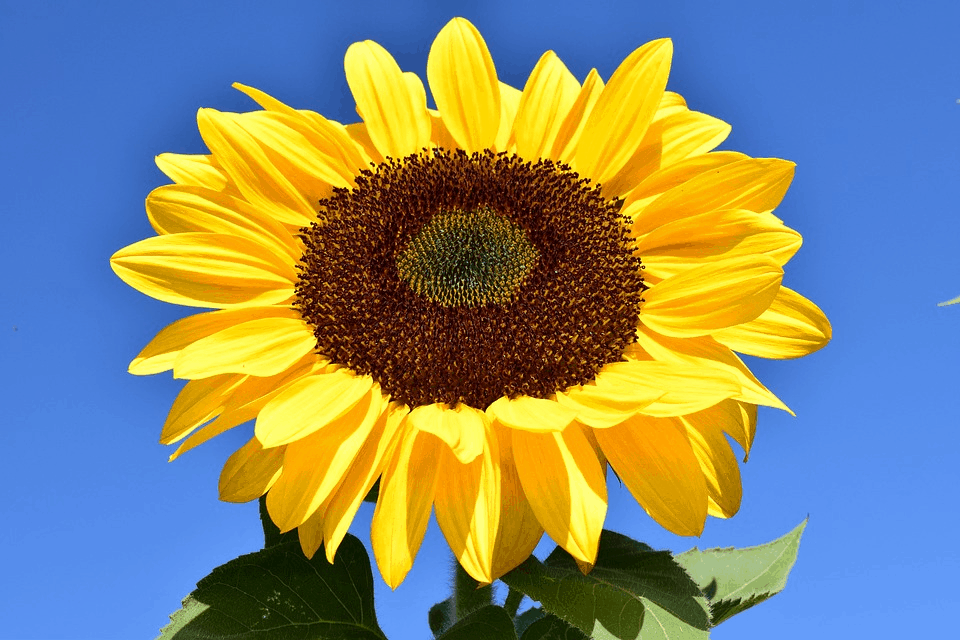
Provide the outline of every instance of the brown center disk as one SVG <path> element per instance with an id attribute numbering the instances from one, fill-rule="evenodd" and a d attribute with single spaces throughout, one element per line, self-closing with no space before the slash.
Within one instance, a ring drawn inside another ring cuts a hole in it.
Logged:
<path id="1" fill-rule="evenodd" d="M 437 402 L 466 404 L 482 410 L 501 396 L 547 397 L 560 390 L 591 381 L 603 365 L 621 360 L 624 348 L 633 341 L 644 290 L 640 259 L 634 255 L 626 219 L 619 215 L 620 202 L 604 199 L 599 188 L 564 166 L 544 159 L 532 164 L 513 155 L 436 149 L 399 160 L 390 159 L 357 177 L 354 189 L 339 189 L 320 203 L 319 220 L 302 230 L 305 248 L 299 267 L 296 308 L 314 329 L 319 353 L 359 374 L 370 374 L 393 399 L 413 407 Z"/>

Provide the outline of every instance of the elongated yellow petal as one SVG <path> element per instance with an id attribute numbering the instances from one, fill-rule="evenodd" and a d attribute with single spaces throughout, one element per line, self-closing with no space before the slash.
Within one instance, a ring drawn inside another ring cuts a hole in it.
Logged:
<path id="1" fill-rule="evenodd" d="M 783 276 L 783 270 L 773 259 L 763 256 L 746 256 L 711 262 L 690 269 L 653 286 L 645 295 L 646 300 L 641 309 L 641 323 L 664 335 L 679 337 L 703 335 L 755 319 L 768 308 L 776 296 Z"/>
<path id="2" fill-rule="evenodd" d="M 730 400 L 717 404 L 715 410 L 725 412 L 724 418 L 720 421 L 724 426 L 725 432 L 732 437 L 743 449 L 745 454 L 743 459 L 744 463 L 748 460 L 756 430 L 757 416 L 757 405 L 740 402 L 734 400 Z"/>
<path id="3" fill-rule="evenodd" d="M 431 127 L 422 84 L 418 91 L 408 81 L 392 56 L 377 43 L 368 40 L 352 44 L 346 52 L 344 65 L 347 81 L 371 139 L 382 155 L 400 158 L 419 152 L 421 148 L 429 146 Z"/>
<path id="4" fill-rule="evenodd" d="M 658 108 L 669 74 L 673 45 L 667 38 L 648 43 L 637 49 L 623 61 L 604 88 L 585 124 L 576 153 L 574 166 L 577 171 L 603 184 L 623 167 L 640 144 Z"/>
<path id="5" fill-rule="evenodd" d="M 604 470 L 591 445 L 580 427 L 572 426 L 561 432 L 533 433 L 516 430 L 511 431 L 514 456 L 518 473 L 524 492 L 535 514 L 546 531 L 560 546 L 577 559 L 587 563 L 594 563 L 607 506 L 607 497 Z"/>
<path id="6" fill-rule="evenodd" d="M 345 126 L 328 119 L 313 111 L 295 109 L 257 89 L 234 82 L 233 87 L 248 95 L 266 110 L 286 116 L 279 121 L 308 140 L 315 153 L 319 151 L 331 169 L 336 171 L 347 183 L 351 183 L 356 172 L 367 167 L 373 156 L 368 152 L 372 151 L 377 157 L 377 163 L 381 160 L 370 140 L 363 122 Z M 360 136 L 366 144 L 361 143 L 356 134 L 360 131 L 364 134 Z"/>
<path id="7" fill-rule="evenodd" d="M 494 421 L 493 426 L 499 450 L 500 482 L 499 524 L 494 548 L 493 567 L 493 577 L 496 579 L 516 567 L 528 558 L 536 547 L 544 532 L 523 491 L 513 454 L 510 429 Z"/>
<path id="8" fill-rule="evenodd" d="M 557 402 L 562 406 L 576 412 L 578 422 L 594 428 L 606 428 L 618 424 L 644 407 L 648 406 L 664 394 L 661 390 L 647 387 L 627 390 L 604 390 L 592 384 L 581 388 L 573 388 L 557 393 Z"/>
<path id="9" fill-rule="evenodd" d="M 636 334 L 637 340 L 636 344 L 656 360 L 671 361 L 691 365 L 707 372 L 711 370 L 720 370 L 736 378 L 741 387 L 737 399 L 756 404 L 761 404 L 789 411 L 787 407 L 754 376 L 746 366 L 732 351 L 709 336 L 703 336 L 691 338 L 672 338 L 660 335 L 646 327 L 640 326 Z M 625 355 L 630 356 L 629 350 Z"/>
<path id="10" fill-rule="evenodd" d="M 162 172 L 177 183 L 183 185 L 201 186 L 218 191 L 224 191 L 228 186 L 229 180 L 212 155 L 199 155 L 164 153 L 155 157 L 155 163 Z"/>
<path id="11" fill-rule="evenodd" d="M 322 504 L 315 510 L 311 516 L 297 527 L 298 540 L 305 557 L 311 560 L 323 542 L 323 525 L 325 521 L 325 504 Z"/>
<path id="12" fill-rule="evenodd" d="M 680 219 L 660 227 L 640 239 L 637 244 L 637 253 L 641 256 L 647 271 L 661 278 L 667 278 L 709 261 L 741 256 L 764 255 L 769 257 L 782 267 L 799 249 L 803 241 L 800 234 L 785 226 L 773 214 L 734 209 L 707 213 Z"/>
<path id="13" fill-rule="evenodd" d="M 188 382 L 179 393 L 167 416 L 160 438 L 161 444 L 169 444 L 180 440 L 197 427 L 214 418 L 221 413 L 231 392 L 242 382 L 244 376 L 230 375 L 223 375 L 206 380 Z"/>
<path id="14" fill-rule="evenodd" d="M 444 448 L 438 461 L 438 477 L 443 479 L 437 484 L 434 502 L 437 521 L 449 546 L 465 571 L 480 583 L 490 583 L 494 580 L 493 565 L 494 546 L 499 523 L 500 486 L 499 449 L 494 439 L 493 431 L 488 428 L 485 433 L 483 453 L 471 462 L 464 464 L 448 449 Z"/>
<path id="15" fill-rule="evenodd" d="M 552 50 L 543 54 L 531 73 L 524 87 L 513 128 L 517 154 L 524 158 L 533 160 L 548 155 L 556 140 L 564 120 L 580 93 L 579 83 Z"/>
<path id="16" fill-rule="evenodd" d="M 634 236 L 641 236 L 664 224 L 682 218 L 716 210 L 731 209 L 743 209 L 760 212 L 771 211 L 779 205 L 792 180 L 794 172 L 794 163 L 774 158 L 746 158 L 733 162 L 727 163 L 695 176 L 666 192 L 636 215 L 633 230 Z M 627 202 L 625 206 L 628 214 L 632 213 Z"/>
<path id="17" fill-rule="evenodd" d="M 371 541 L 377 564 L 386 583 L 394 589 L 400 584 L 410 569 L 421 544 L 427 527 L 437 480 L 437 468 L 436 463 L 445 445 L 432 434 L 409 428 L 402 436 L 402 440 L 381 479 L 380 491 L 371 526 Z"/>
<path id="18" fill-rule="evenodd" d="M 556 431 L 561 431 L 571 424 L 577 417 L 577 411 L 568 407 L 563 406 L 554 400 L 524 396 L 519 396 L 515 398 L 501 397 L 490 405 L 487 409 L 487 413 L 504 425 L 512 428 L 535 432 Z"/>
<path id="19" fill-rule="evenodd" d="M 738 352 L 771 359 L 783 359 L 796 358 L 815 352 L 827 344 L 832 336 L 832 327 L 823 312 L 812 302 L 801 295 L 785 287 L 780 287 L 777 296 L 766 310 L 753 321 L 718 331 L 713 334 L 716 340 Z"/>
<path id="20" fill-rule="evenodd" d="M 212 109 L 200 109 L 197 117 L 199 130 L 204 141 L 244 197 L 253 204 L 274 212 L 286 212 L 283 222 L 304 225 L 315 219 L 316 214 L 309 202 L 278 169 L 252 135 L 242 127 L 237 114 L 222 113 Z"/>
<path id="21" fill-rule="evenodd" d="M 362 502 L 384 469 L 397 447 L 400 428 L 409 411 L 405 405 L 391 403 L 374 426 L 363 447 L 358 453 L 343 481 L 324 507 L 323 535 L 327 560 L 332 563 L 336 552 L 346 533 Z"/>
<path id="22" fill-rule="evenodd" d="M 497 134 L 495 137 L 492 149 L 496 151 L 508 151 L 515 152 L 515 144 L 512 137 L 516 115 L 518 110 L 521 98 L 521 91 L 503 82 L 499 82 L 500 92 L 500 117 Z"/>
<path id="23" fill-rule="evenodd" d="M 146 208 L 149 221 L 159 235 L 189 232 L 208 232 L 241 236 L 270 248 L 282 258 L 294 262 L 299 259 L 302 252 L 295 239 L 284 226 L 245 201 L 204 187 L 169 185 L 158 188 L 151 192 L 146 201 Z"/>
<path id="24" fill-rule="evenodd" d="M 232 390 L 220 414 L 211 422 L 191 433 L 187 439 L 182 441 L 169 460 L 173 461 L 184 453 L 237 426 L 256 418 L 262 408 L 273 398 L 299 379 L 322 368 L 324 361 L 312 355 L 308 355 L 295 365 L 278 375 L 267 377 L 245 376 L 240 384 Z"/>
<path id="25" fill-rule="evenodd" d="M 593 432 L 613 468 L 635 498 L 653 519 L 669 530 L 679 535 L 701 535 L 707 512 L 708 495 L 705 479 L 684 427 L 677 418 L 658 418 L 636 415 L 618 426 Z"/>
<path id="26" fill-rule="evenodd" d="M 708 497 L 708 514 L 717 517 L 729 518 L 736 514 L 739 509 L 742 495 L 742 488 L 738 463 L 723 432 L 732 428 L 723 422 L 724 411 L 712 409 L 679 418 L 685 427 L 693 450 L 705 478 Z"/>
<path id="27" fill-rule="evenodd" d="M 325 427 L 352 409 L 369 393 L 373 382 L 369 376 L 357 376 L 342 369 L 333 372 L 307 376 L 298 380 L 268 402 L 257 417 L 255 432 L 257 437 L 266 448 L 294 442 Z"/>
<path id="28" fill-rule="evenodd" d="M 270 317 L 251 320 L 225 329 L 192 343 L 180 352 L 174 364 L 174 377 L 192 379 L 204 378 L 225 373 L 236 373 L 257 376 L 271 376 L 281 373 L 316 348 L 316 341 L 312 329 L 291 309 L 288 317 Z"/>
<path id="29" fill-rule="evenodd" d="M 342 416 L 308 436 L 287 445 L 283 463 L 283 472 L 267 496 L 267 505 L 272 521 L 283 531 L 291 530 L 306 521 L 340 484 L 386 406 L 376 386 Z"/>
<path id="30" fill-rule="evenodd" d="M 749 157 L 741 153 L 729 151 L 719 151 L 691 157 L 670 166 L 664 166 L 648 176 L 626 196 L 621 214 L 635 221 L 652 202 L 675 187 L 682 185 L 697 176 Z"/>
<path id="31" fill-rule="evenodd" d="M 681 415 L 701 410 L 741 393 L 741 386 L 738 380 L 732 373 L 717 368 L 711 369 L 688 363 L 673 361 L 629 361 L 607 364 L 596 378 L 596 387 L 585 387 L 584 390 L 595 388 L 594 395 L 606 394 L 610 399 L 627 398 L 634 394 L 650 397 L 658 393 L 657 399 L 637 407 L 637 412 L 648 415 L 665 417 Z"/>
<path id="32" fill-rule="evenodd" d="M 468 21 L 462 18 L 454 18 L 444 26 L 436 38 L 430 50 L 427 64 L 427 78 L 439 112 L 447 129 L 460 146 L 469 152 L 484 150 L 493 145 L 498 131 L 501 111 L 500 100 L 500 89 L 494 64 L 484 41 L 477 29 Z"/>
<path id="33" fill-rule="evenodd" d="M 702 113 L 683 109 L 667 117 L 656 119 L 652 122 L 638 148 L 617 174 L 603 184 L 603 191 L 611 197 L 626 194 L 661 167 L 673 165 L 689 157 L 706 153 L 721 143 L 729 134 L 731 127 L 727 123 Z"/>
<path id="34" fill-rule="evenodd" d="M 264 150 L 269 161 L 304 199 L 313 202 L 332 193 L 332 188 L 344 188 L 352 186 L 356 169 L 344 163 L 341 152 L 341 144 L 349 144 L 349 140 L 332 142 L 322 137 L 314 130 L 305 130 L 304 124 L 296 118 L 279 113 L 263 112 L 253 112 L 237 116 L 236 124 L 253 137 Z"/>
<path id="35" fill-rule="evenodd" d="M 447 444 L 461 462 L 469 463 L 482 453 L 487 418 L 483 412 L 461 403 L 452 408 L 442 402 L 417 407 L 411 411 L 408 419 L 415 428 L 435 435 Z"/>
<path id="36" fill-rule="evenodd" d="M 688 111 L 686 100 L 680 94 L 670 91 L 664 91 L 662 96 L 656 113 L 654 117 L 654 122 L 658 121 L 678 113 Z"/>
<path id="37" fill-rule="evenodd" d="M 584 81 L 573 104 L 564 118 L 558 132 L 549 158 L 568 163 L 575 157 L 581 136 L 587 120 L 603 90 L 604 84 L 596 69 L 591 69 Z"/>
<path id="38" fill-rule="evenodd" d="M 273 253 L 259 244 L 245 238 L 213 233 L 180 233 L 148 238 L 119 250 L 111 258 L 111 266 L 118 277 L 134 288 L 158 300 L 187 306 L 224 308 L 229 307 L 279 304 L 291 298 L 296 280 L 293 264 L 285 264 Z"/>
<path id="39" fill-rule="evenodd" d="M 152 339 L 130 363 L 128 371 L 135 375 L 150 375 L 172 369 L 174 361 L 181 350 L 190 344 L 224 329 L 249 320 L 277 315 L 282 316 L 287 314 L 290 310 L 280 307 L 245 307 L 191 315 L 176 321 L 163 329 Z"/>
<path id="40" fill-rule="evenodd" d="M 266 493 L 279 478 L 283 464 L 284 448 L 263 449 L 257 438 L 252 438 L 229 458 L 224 466 L 219 479 L 219 498 L 226 502 L 242 503 L 257 499 Z"/>

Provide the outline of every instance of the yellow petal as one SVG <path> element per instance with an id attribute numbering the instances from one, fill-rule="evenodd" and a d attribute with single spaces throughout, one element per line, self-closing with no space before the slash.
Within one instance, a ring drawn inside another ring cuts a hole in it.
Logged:
<path id="1" fill-rule="evenodd" d="M 408 419 L 415 428 L 435 435 L 447 444 L 461 462 L 469 463 L 482 453 L 487 418 L 483 412 L 461 403 L 452 408 L 442 402 L 417 407 L 411 411 Z"/>
<path id="2" fill-rule="evenodd" d="M 267 505 L 272 521 L 283 531 L 288 531 L 298 526 L 311 516 L 341 483 L 386 406 L 377 387 L 366 394 L 347 412 L 321 429 L 286 446 L 283 463 L 283 472 L 267 496 Z"/>
<path id="3" fill-rule="evenodd" d="M 186 440 L 182 441 L 176 451 L 168 458 L 171 462 L 184 453 L 233 428 L 256 418 L 262 408 L 272 399 L 302 377 L 321 369 L 324 361 L 310 354 L 294 366 L 278 375 L 267 377 L 243 376 L 243 381 L 231 391 L 224 404 L 222 412 L 211 422 L 193 432 Z"/>
<path id="4" fill-rule="evenodd" d="M 136 375 L 150 375 L 172 369 L 175 360 L 180 351 L 191 343 L 224 329 L 249 320 L 276 315 L 287 315 L 288 309 L 277 307 L 246 307 L 191 315 L 176 321 L 163 329 L 151 340 L 131 362 L 128 368 L 129 373 Z"/>
<path id="5" fill-rule="evenodd" d="M 283 259 L 294 263 L 300 258 L 302 251 L 295 239 L 284 226 L 244 200 L 203 187 L 168 185 L 157 188 L 149 194 L 146 203 L 148 219 L 155 230 L 161 235 L 188 232 L 207 232 L 241 236 L 270 248 Z"/>
<path id="6" fill-rule="evenodd" d="M 493 571 L 494 546 L 499 522 L 500 486 L 499 453 L 492 431 L 489 427 L 486 431 L 483 453 L 471 462 L 464 464 L 449 449 L 444 448 L 438 461 L 438 477 L 443 479 L 437 485 L 434 499 L 436 519 L 453 553 L 467 573 L 481 583 L 490 583 L 494 580 Z"/>
<path id="7" fill-rule="evenodd" d="M 364 147 L 369 145 L 371 151 L 376 152 L 366 133 L 366 126 L 363 122 L 345 126 L 328 119 L 313 111 L 295 109 L 259 90 L 234 82 L 233 87 L 241 91 L 253 99 L 266 110 L 287 116 L 278 120 L 286 126 L 304 136 L 313 148 L 312 152 L 321 151 L 327 162 L 347 183 L 352 183 L 352 179 L 359 170 L 367 168 L 372 158 Z M 362 144 L 355 134 L 359 129 L 363 131 L 362 139 L 368 144 Z M 383 158 L 377 158 L 378 163 Z"/>
<path id="8" fill-rule="evenodd" d="M 254 205 L 273 211 L 287 211 L 284 222 L 307 224 L 316 218 L 316 214 L 310 202 L 293 185 L 274 164 L 252 135 L 239 125 L 241 120 L 238 114 L 222 113 L 212 109 L 200 109 L 197 117 L 199 130 L 205 143 L 245 198 Z"/>
<path id="9" fill-rule="evenodd" d="M 635 218 L 633 233 L 638 237 L 674 220 L 716 210 L 731 209 L 744 209 L 760 212 L 771 211 L 779 205 L 791 182 L 794 172 L 794 163 L 779 159 L 746 158 L 733 162 L 724 164 L 714 169 L 697 175 L 668 191 L 645 207 Z M 625 215 L 632 214 L 627 202 Z"/>
<path id="10" fill-rule="evenodd" d="M 431 130 L 431 139 L 432 145 L 438 147 L 449 150 L 460 148 L 457 142 L 450 134 L 438 112 L 432 111 L 430 113 L 432 129 Z"/>
<path id="11" fill-rule="evenodd" d="M 229 458 L 224 466 L 219 479 L 219 495 L 221 500 L 227 502 L 244 503 L 258 498 L 265 494 L 279 477 L 282 469 L 284 453 L 283 446 L 264 450 L 256 438 L 252 438 Z"/>
<path id="12" fill-rule="evenodd" d="M 380 491 L 371 526 L 371 542 L 377 564 L 386 583 L 394 589 L 400 584 L 410 569 L 421 544 L 427 527 L 437 480 L 436 462 L 445 446 L 441 441 L 431 434 L 413 428 L 405 431 L 400 445 L 391 460 L 381 479 Z"/>
<path id="13" fill-rule="evenodd" d="M 499 524 L 494 548 L 493 567 L 493 578 L 497 578 L 516 567 L 528 558 L 536 547 L 544 532 L 523 491 L 513 454 L 510 430 L 494 421 L 493 426 L 499 448 L 500 482 Z"/>
<path id="14" fill-rule="evenodd" d="M 756 404 L 761 404 L 789 411 L 787 407 L 756 378 L 745 365 L 732 351 L 709 336 L 703 336 L 691 338 L 672 338 L 660 335 L 646 327 L 640 326 L 636 333 L 637 345 L 656 360 L 684 363 L 703 369 L 705 373 L 711 370 L 720 370 L 736 378 L 741 387 L 737 399 Z"/>
<path id="15" fill-rule="evenodd" d="M 667 38 L 648 43 L 637 49 L 624 60 L 607 83 L 589 116 L 582 133 L 575 158 L 575 170 L 602 184 L 620 170 L 639 146 L 660 102 L 669 74 L 673 45 Z"/>
<path id="16" fill-rule="evenodd" d="M 396 449 L 400 427 L 409 411 L 406 405 L 391 403 L 374 426 L 363 447 L 354 459 L 349 473 L 345 475 L 343 482 L 332 496 L 324 507 L 323 535 L 327 560 L 332 563 L 336 552 L 360 506 Z"/>
<path id="17" fill-rule="evenodd" d="M 745 453 L 743 461 L 747 462 L 756 430 L 757 416 L 757 405 L 744 403 L 733 400 L 729 400 L 718 404 L 716 410 L 725 412 L 725 417 L 722 421 L 726 433 L 732 437 L 743 449 Z"/>
<path id="18" fill-rule="evenodd" d="M 266 112 L 251 112 L 236 116 L 235 123 L 253 137 L 263 149 L 271 166 L 290 182 L 294 189 L 311 203 L 331 194 L 333 188 L 347 188 L 352 186 L 357 168 L 346 163 L 342 149 L 344 145 L 353 145 L 352 141 L 342 132 L 331 139 L 320 134 L 315 128 L 309 127 L 300 119 L 280 113 Z M 316 218 L 314 204 L 311 208 L 312 220 Z"/>
<path id="19" fill-rule="evenodd" d="M 494 143 L 498 131 L 501 110 L 500 103 L 500 89 L 493 61 L 481 35 L 471 23 L 462 18 L 454 18 L 444 26 L 435 40 L 429 53 L 427 65 L 427 78 L 443 122 L 454 139 L 468 152 L 478 151 L 491 147 Z"/>
<path id="20" fill-rule="evenodd" d="M 503 82 L 499 82 L 500 92 L 500 117 L 497 134 L 491 149 L 498 151 L 510 151 L 515 152 L 515 145 L 512 138 L 514 124 L 521 98 L 521 91 Z"/>
<path id="21" fill-rule="evenodd" d="M 217 191 L 222 191 L 226 189 L 229 183 L 229 179 L 220 167 L 213 155 L 192 155 L 184 154 L 164 153 L 155 157 L 155 161 L 159 169 L 176 183 L 183 185 L 189 185 L 205 187 Z"/>
<path id="22" fill-rule="evenodd" d="M 741 256 L 766 255 L 782 266 L 797 252 L 803 242 L 800 234 L 785 226 L 773 214 L 734 209 L 706 213 L 679 219 L 656 229 L 637 241 L 637 252 L 641 257 L 646 270 L 660 278 L 667 278 L 709 261 Z"/>
<path id="23" fill-rule="evenodd" d="M 664 394 L 661 390 L 643 386 L 637 390 L 616 390 L 612 392 L 593 385 L 586 385 L 581 388 L 575 387 L 557 393 L 557 402 L 562 406 L 576 412 L 578 422 L 594 428 L 606 428 L 618 424 L 644 407 L 648 406 Z"/>
<path id="24" fill-rule="evenodd" d="M 487 413 L 504 425 L 512 428 L 534 432 L 555 431 L 561 431 L 571 424 L 577 417 L 577 410 L 566 407 L 551 399 L 535 398 L 521 395 L 515 398 L 501 397 L 490 405 L 487 409 Z"/>
<path id="25" fill-rule="evenodd" d="M 182 388 L 170 410 L 161 433 L 160 442 L 164 444 L 170 444 L 183 438 L 197 427 L 214 418 L 221 413 L 231 392 L 242 382 L 244 376 L 224 375 L 201 381 L 190 381 Z"/>
<path id="26" fill-rule="evenodd" d="M 668 530 L 679 535 L 700 535 L 706 518 L 708 500 L 706 482 L 683 425 L 677 418 L 658 418 L 638 415 L 613 428 L 593 432 L 614 470 L 646 512 Z"/>
<path id="27" fill-rule="evenodd" d="M 729 134 L 731 127 L 723 121 L 695 111 L 682 110 L 677 113 L 653 121 L 636 151 L 617 174 L 603 184 L 603 192 L 611 197 L 626 194 L 650 175 L 662 167 L 673 165 L 689 157 L 704 154 L 719 145 Z"/>
<path id="28" fill-rule="evenodd" d="M 769 308 L 753 321 L 718 331 L 712 335 L 716 340 L 738 352 L 771 359 L 786 359 L 800 357 L 822 349 L 832 338 L 832 327 L 823 312 L 812 302 L 801 295 L 785 287 L 780 287 L 779 291 Z"/>
<path id="29" fill-rule="evenodd" d="M 573 104 L 564 118 L 558 132 L 549 158 L 568 163 L 574 158 L 586 122 L 604 88 L 604 83 L 595 69 L 590 70 Z"/>
<path id="30" fill-rule="evenodd" d="M 511 431 L 514 455 L 519 477 L 525 494 L 536 516 L 548 534 L 571 555 L 584 562 L 594 563 L 607 506 L 607 497 L 604 470 L 591 445 L 580 427 L 575 425 L 561 432 L 533 433 L 516 430 Z"/>
<path id="31" fill-rule="evenodd" d="M 613 399 L 629 398 L 632 394 L 648 397 L 658 394 L 657 399 L 639 407 L 637 411 L 647 415 L 667 417 L 681 415 L 701 410 L 742 393 L 738 379 L 732 373 L 717 368 L 711 369 L 692 364 L 669 361 L 629 361 L 612 363 L 605 366 L 596 378 L 595 394 L 604 394 Z"/>
<path id="32" fill-rule="evenodd" d="M 664 335 L 679 337 L 703 335 L 755 319 L 768 308 L 776 296 L 783 276 L 783 270 L 773 259 L 762 256 L 747 256 L 711 262 L 693 268 L 656 284 L 646 293 L 640 316 L 641 323 Z"/>
<path id="33" fill-rule="evenodd" d="M 256 436 L 266 448 L 288 444 L 322 429 L 355 407 L 370 391 L 373 381 L 369 376 L 358 376 L 341 369 L 332 372 L 306 376 L 298 380 L 268 402 L 258 415 L 255 430 Z"/>
<path id="34" fill-rule="evenodd" d="M 686 100 L 680 94 L 670 91 L 664 91 L 663 95 L 658 106 L 657 112 L 654 117 L 654 121 L 660 120 L 677 113 L 681 113 L 688 110 Z"/>
<path id="35" fill-rule="evenodd" d="M 323 542 L 323 524 L 325 520 L 325 505 L 320 505 L 311 516 L 297 527 L 298 539 L 300 543 L 301 549 L 307 559 L 312 559 Z"/>
<path id="36" fill-rule="evenodd" d="M 739 510 L 742 494 L 741 480 L 738 463 L 723 433 L 731 428 L 724 421 L 725 411 L 712 408 L 705 411 L 679 418 L 685 427 L 693 450 L 705 478 L 708 496 L 708 513 L 716 517 L 730 518 Z"/>
<path id="37" fill-rule="evenodd" d="M 747 158 L 745 154 L 729 151 L 719 151 L 691 157 L 670 166 L 664 166 L 648 176 L 626 196 L 621 214 L 635 221 L 649 204 L 672 189 L 689 181 L 696 176 L 707 173 L 725 165 Z"/>
<path id="38" fill-rule="evenodd" d="M 419 152 L 421 148 L 429 146 L 431 126 L 422 84 L 418 90 L 408 81 L 392 56 L 377 43 L 367 40 L 350 45 L 345 56 L 345 69 L 347 81 L 371 139 L 383 156 L 399 158 Z"/>
<path id="39" fill-rule="evenodd" d="M 552 50 L 543 54 L 531 73 L 524 87 L 513 128 L 517 155 L 532 160 L 549 155 L 565 118 L 576 100 L 581 88 L 578 82 Z"/>
<path id="40" fill-rule="evenodd" d="M 195 307 L 213 307 L 262 306 L 281 303 L 292 297 L 297 278 L 292 264 L 283 264 L 276 255 L 261 245 L 241 237 L 209 233 L 180 233 L 149 238 L 120 249 L 111 258 L 111 266 L 118 277 L 133 288 L 161 301 Z"/>
<path id="41" fill-rule="evenodd" d="M 290 317 L 270 317 L 251 320 L 230 327 L 194 342 L 180 352 L 174 364 L 174 377 L 192 379 L 204 378 L 225 373 L 236 373 L 257 376 L 271 376 L 281 373 L 316 348 L 316 340 L 312 330 L 300 317 L 296 311 L 289 310 Z"/>

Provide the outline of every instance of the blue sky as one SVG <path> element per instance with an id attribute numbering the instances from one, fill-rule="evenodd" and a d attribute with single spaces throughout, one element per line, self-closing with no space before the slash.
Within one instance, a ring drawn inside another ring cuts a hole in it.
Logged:
<path id="1" fill-rule="evenodd" d="M 960 294 L 960 103 L 960 6 L 953 2 L 729 2 L 521 3 L 341 2 L 0 2 L 0 209 L 3 231 L 0 259 L 0 395 L 4 409 L 0 515 L 0 639 L 153 638 L 183 597 L 211 568 L 262 544 L 255 506 L 218 503 L 215 487 L 222 462 L 248 437 L 252 427 L 239 428 L 170 464 L 156 438 L 180 383 L 165 375 L 138 379 L 125 366 L 154 333 L 189 310 L 151 300 L 120 283 L 107 264 L 113 251 L 152 234 L 142 207 L 147 192 L 168 181 L 152 164 L 160 152 L 204 152 L 194 119 L 198 107 L 249 111 L 254 105 L 229 86 L 236 80 L 346 123 L 356 119 L 341 65 L 348 44 L 370 38 L 390 49 L 403 68 L 423 74 L 431 39 L 450 17 L 463 14 L 477 25 L 490 47 L 501 79 L 520 87 L 543 50 L 554 49 L 580 79 L 594 66 L 606 77 L 632 49 L 653 38 L 673 37 L 675 53 L 669 88 L 685 95 L 691 107 L 731 122 L 734 131 L 722 148 L 796 161 L 796 179 L 778 215 L 804 235 L 804 246 L 788 266 L 785 283 L 816 301 L 833 321 L 834 340 L 825 350 L 798 361 L 750 361 L 757 375 L 795 410 L 798 417 L 762 410 L 755 448 L 743 470 L 744 506 L 732 521 L 710 520 L 701 539 L 679 539 L 658 528 L 624 490 L 612 488 L 607 527 L 665 549 L 758 544 L 781 535 L 810 515 L 798 562 L 784 593 L 715 629 L 713 638 L 941 637 L 956 601 L 959 450 L 956 392 L 960 371 L 960 307 L 937 308 L 936 303 Z M 426 610 L 446 595 L 447 548 L 432 525 L 413 571 L 394 593 L 377 577 L 380 623 L 392 640 L 428 637 Z M 366 541 L 372 509 L 366 506 L 351 530 Z"/>

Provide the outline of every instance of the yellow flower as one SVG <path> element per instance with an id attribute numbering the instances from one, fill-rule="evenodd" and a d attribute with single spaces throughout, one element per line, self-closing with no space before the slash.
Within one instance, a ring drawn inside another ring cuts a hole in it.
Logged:
<path id="1" fill-rule="evenodd" d="M 156 162 L 175 184 L 158 188 L 147 197 L 147 214 L 158 235 L 119 250 L 110 261 L 118 277 L 149 296 L 172 303 L 215 310 L 181 319 L 161 331 L 130 364 L 132 374 L 167 372 L 187 380 L 163 427 L 161 443 L 181 443 L 172 458 L 241 423 L 256 419 L 255 436 L 226 462 L 220 481 L 221 499 L 247 502 L 265 494 L 270 515 L 282 530 L 298 529 L 303 551 L 312 556 L 323 543 L 331 561 L 362 500 L 379 478 L 380 490 L 372 525 L 373 550 L 385 581 L 395 588 L 411 568 L 432 511 L 465 571 L 488 583 L 526 559 L 545 531 L 579 561 L 593 563 L 607 505 L 605 471 L 608 463 L 650 515 L 676 534 L 699 535 L 707 514 L 728 518 L 738 510 L 741 492 L 738 465 L 724 432 L 749 452 L 758 404 L 787 408 L 755 378 L 734 352 L 769 358 L 793 358 L 812 352 L 830 340 L 830 325 L 817 306 L 781 284 L 783 266 L 799 248 L 802 238 L 773 215 L 793 176 L 793 163 L 712 150 L 728 135 L 729 125 L 688 108 L 682 97 L 665 89 L 673 51 L 670 40 L 651 41 L 628 56 L 605 84 L 594 69 L 580 84 L 552 51 L 541 56 L 522 91 L 500 82 L 485 43 L 473 25 L 458 17 L 442 28 L 429 53 L 426 77 L 438 109 L 428 109 L 423 82 L 372 41 L 356 42 L 345 54 L 346 77 L 363 122 L 344 126 L 310 111 L 296 110 L 257 90 L 236 84 L 264 110 L 239 114 L 200 109 L 197 124 L 210 155 L 160 155 Z"/>

